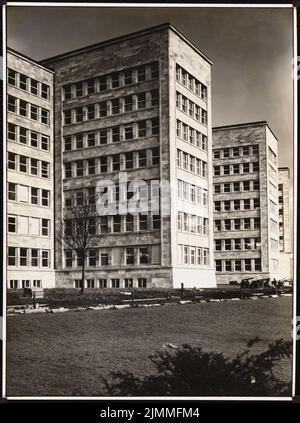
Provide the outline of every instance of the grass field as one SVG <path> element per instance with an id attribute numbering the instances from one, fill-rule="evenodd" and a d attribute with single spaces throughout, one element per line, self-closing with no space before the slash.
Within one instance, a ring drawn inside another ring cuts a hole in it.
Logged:
<path id="1" fill-rule="evenodd" d="M 220 352 L 227 356 L 232 356 L 246 348 L 246 342 L 257 335 L 261 340 L 252 351 L 262 351 L 272 342 L 280 338 L 286 340 L 291 339 L 292 298 L 286 297 L 248 301 L 178 305 L 168 305 L 160 307 L 101 311 L 72 312 L 59 314 L 21 315 L 7 318 L 7 396 L 98 396 L 101 389 L 101 377 L 107 377 L 112 370 L 130 370 L 139 375 L 147 374 L 153 369 L 147 357 L 153 352 L 162 348 L 164 343 L 200 345 L 206 350 Z M 291 362 L 285 360 L 278 370 L 283 380 L 291 380 Z"/>

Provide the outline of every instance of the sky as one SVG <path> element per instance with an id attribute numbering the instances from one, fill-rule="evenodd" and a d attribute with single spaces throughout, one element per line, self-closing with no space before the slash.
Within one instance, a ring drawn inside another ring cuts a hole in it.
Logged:
<path id="1" fill-rule="evenodd" d="M 7 6 L 7 45 L 32 58 L 38 60 L 159 24 L 169 22 L 181 32 L 205 54 L 212 60 L 212 120 L 214 126 L 266 120 L 277 137 L 279 144 L 279 166 L 288 166 L 293 172 L 293 91 L 292 68 L 293 40 L 293 17 L 292 8 L 245 8 L 133 7 L 43 7 Z"/>

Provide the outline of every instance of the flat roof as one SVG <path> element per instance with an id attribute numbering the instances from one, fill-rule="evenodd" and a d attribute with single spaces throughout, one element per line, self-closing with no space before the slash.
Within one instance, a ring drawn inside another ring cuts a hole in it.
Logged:
<path id="1" fill-rule="evenodd" d="M 204 59 L 210 64 L 213 62 L 203 53 L 170 23 L 165 23 L 151 27 L 131 33 L 120 36 L 107 40 L 94 44 L 90 45 L 54 56 L 42 60 L 38 63 L 44 64 L 58 61 L 75 55 L 111 45 L 120 42 L 124 40 L 136 38 L 144 35 L 160 31 L 167 29 L 171 29 L 175 33 L 195 51 Z"/>
<path id="2" fill-rule="evenodd" d="M 39 62 L 24 54 L 12 48 L 8 47 L 7 47 L 6 51 L 8 52 L 6 53 L 10 53 L 21 58 L 26 61 L 31 63 L 35 65 L 52 74 L 54 74 L 54 71 L 44 66 Z"/>
<path id="3" fill-rule="evenodd" d="M 254 122 L 249 122 L 237 124 L 232 124 L 228 125 L 218 126 L 212 128 L 212 131 L 216 131 L 225 129 L 234 128 L 254 126 L 267 126 L 277 141 L 278 141 L 278 139 L 270 127 L 270 126 L 267 121 L 256 121 Z"/>

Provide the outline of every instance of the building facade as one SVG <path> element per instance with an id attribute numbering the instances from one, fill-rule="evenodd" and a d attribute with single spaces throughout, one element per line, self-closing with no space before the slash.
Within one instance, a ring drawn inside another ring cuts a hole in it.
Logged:
<path id="1" fill-rule="evenodd" d="M 54 204 L 53 191 L 53 72 L 30 59 L 23 56 L 9 49 L 7 53 L 7 280 L 8 288 L 15 289 L 25 287 L 38 287 L 49 288 L 55 286 L 54 263 L 54 227 L 53 210 Z"/>
<path id="2" fill-rule="evenodd" d="M 279 225 L 278 202 L 278 171 L 277 140 L 266 122 L 250 123 L 213 128 L 213 156 L 214 178 L 214 248 L 217 284 L 226 284 L 233 280 L 239 282 L 245 278 L 280 278 L 281 274 L 279 266 Z"/>
<path id="3" fill-rule="evenodd" d="M 159 199 L 159 209 L 154 212 L 132 214 L 128 213 L 98 216 L 101 234 L 89 251 L 86 266 L 86 288 L 163 287 L 204 287 L 215 286 L 213 242 L 213 230 L 211 100 L 211 62 L 169 23 L 44 60 L 42 64 L 55 72 L 54 106 L 55 114 L 55 224 L 60 224 L 65 208 L 81 205 L 85 193 L 94 198 L 97 183 L 106 179 L 115 184 L 114 201 L 126 203 L 132 197 L 131 192 L 120 190 L 120 174 L 126 174 L 128 183 L 142 180 L 149 195 L 149 202 Z M 55 248 L 56 260 L 56 286 L 79 287 L 81 275 L 80 259 L 73 251 L 57 243 Z M 155 181 L 164 181 L 165 185 L 156 191 L 150 188 Z"/>
<path id="4" fill-rule="evenodd" d="M 290 187 L 290 173 L 289 168 L 285 167 L 278 168 L 278 194 L 279 216 L 279 262 L 280 270 L 284 278 L 291 279 L 293 278 L 293 265 L 292 242 L 292 235 L 290 223 L 290 197 L 289 193 Z"/>

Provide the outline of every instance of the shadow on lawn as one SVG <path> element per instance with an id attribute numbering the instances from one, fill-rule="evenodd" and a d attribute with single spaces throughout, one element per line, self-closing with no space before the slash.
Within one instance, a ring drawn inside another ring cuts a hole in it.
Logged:
<path id="1" fill-rule="evenodd" d="M 182 345 L 182 347 L 172 351 L 159 351 L 148 357 L 155 365 L 157 373 L 140 378 L 127 371 L 110 372 L 110 379 L 102 379 L 106 389 L 100 394 L 106 396 L 291 396 L 291 382 L 285 382 L 278 379 L 275 374 L 275 367 L 282 359 L 292 357 L 292 342 L 281 339 L 270 345 L 267 350 L 258 354 L 251 354 L 249 348 L 232 359 L 225 358 L 222 353 L 203 352 L 200 346 L 194 348 L 187 344 Z M 248 342 L 247 347 L 251 348 L 254 343 L 260 340 L 256 338 Z"/>

